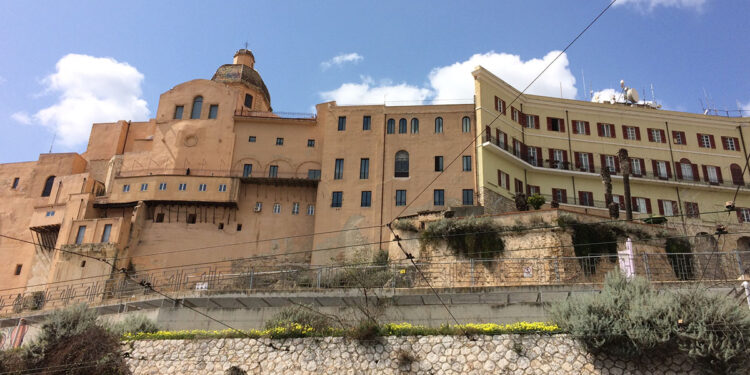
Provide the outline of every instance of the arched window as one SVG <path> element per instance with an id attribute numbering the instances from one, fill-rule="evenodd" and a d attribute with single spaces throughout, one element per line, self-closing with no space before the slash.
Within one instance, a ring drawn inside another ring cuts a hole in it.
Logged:
<path id="1" fill-rule="evenodd" d="M 387 134 L 394 134 L 395 132 L 395 120 L 393 119 L 388 119 L 387 124 Z"/>
<path id="2" fill-rule="evenodd" d="M 442 117 L 437 117 L 435 120 L 435 132 L 436 134 L 441 133 L 443 133 L 443 121 Z"/>
<path id="3" fill-rule="evenodd" d="M 471 121 L 469 117 L 467 116 L 462 118 L 462 129 L 463 133 L 469 133 L 470 131 L 471 125 Z"/>
<path id="4" fill-rule="evenodd" d="M 409 177 L 409 152 L 402 150 L 396 153 L 395 158 L 395 172 L 394 177 Z"/>
<path id="5" fill-rule="evenodd" d="M 398 130 L 399 134 L 405 134 L 407 131 L 407 122 L 405 118 L 403 118 L 399 120 L 399 125 Z"/>
<path id="6" fill-rule="evenodd" d="M 742 168 L 737 164 L 730 164 L 730 169 L 732 177 L 733 184 L 738 185 L 744 185 L 744 181 Z"/>
<path id="7" fill-rule="evenodd" d="M 419 133 L 419 120 L 416 118 L 412 118 L 411 121 L 411 132 L 412 134 L 416 134 Z"/>
<path id="8" fill-rule="evenodd" d="M 46 179 L 45 183 L 41 196 L 46 197 L 50 196 L 54 181 L 55 177 L 56 176 L 50 176 Z"/>
<path id="9" fill-rule="evenodd" d="M 193 104 L 191 112 L 191 119 L 199 119 L 201 114 L 202 104 L 203 100 L 202 96 L 198 96 L 194 98 Z"/>

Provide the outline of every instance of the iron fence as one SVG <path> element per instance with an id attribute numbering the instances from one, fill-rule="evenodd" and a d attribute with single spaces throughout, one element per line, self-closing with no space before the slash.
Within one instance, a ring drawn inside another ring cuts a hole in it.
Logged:
<path id="1" fill-rule="evenodd" d="M 58 283 L 39 290 L 18 289 L 4 292 L 0 297 L 0 314 L 5 315 L 36 310 L 60 308 L 73 303 L 83 302 L 93 305 L 122 301 L 134 301 L 158 295 L 140 285 L 138 281 L 148 282 L 155 290 L 172 295 L 198 294 L 245 293 L 281 291 L 349 289 L 446 288 L 465 288 L 511 286 L 601 284 L 608 272 L 618 269 L 643 277 L 654 283 L 669 284 L 702 282 L 707 284 L 734 285 L 739 276 L 750 273 L 750 252 L 726 252 L 665 254 L 661 253 L 637 254 L 631 257 L 620 255 L 601 255 L 581 257 L 508 258 L 456 260 L 443 262 L 395 263 L 384 265 L 339 265 L 314 267 L 299 265 L 265 266 L 225 261 L 197 267 L 193 266 L 177 267 L 151 272 L 131 273 L 128 278 L 121 274 L 105 277 L 86 279 L 82 282 Z"/>

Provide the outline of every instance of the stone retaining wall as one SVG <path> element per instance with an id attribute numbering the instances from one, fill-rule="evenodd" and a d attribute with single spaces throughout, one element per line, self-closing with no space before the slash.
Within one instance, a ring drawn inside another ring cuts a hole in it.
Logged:
<path id="1" fill-rule="evenodd" d="M 263 339 L 169 340 L 155 341 L 140 341 L 123 344 L 131 357 L 128 361 L 134 375 L 151 374 L 220 375 L 234 365 L 252 374 L 530 374 L 700 374 L 698 368 L 686 358 L 643 358 L 636 361 L 627 361 L 589 354 L 575 341 L 565 335 L 544 336 L 536 335 L 499 335 L 495 336 L 481 336 L 471 339 L 461 336 L 397 337 L 383 337 L 371 342 L 363 342 L 337 337 L 277 340 Z"/>

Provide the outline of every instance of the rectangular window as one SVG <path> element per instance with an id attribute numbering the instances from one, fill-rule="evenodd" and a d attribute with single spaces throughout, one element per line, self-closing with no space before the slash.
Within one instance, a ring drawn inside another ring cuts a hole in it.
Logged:
<path id="1" fill-rule="evenodd" d="M 509 190 L 509 175 L 506 173 L 500 170 L 498 170 L 498 185 L 502 188 Z"/>
<path id="2" fill-rule="evenodd" d="M 371 129 L 371 116 L 363 116 L 363 130 L 366 131 Z"/>
<path id="3" fill-rule="evenodd" d="M 517 195 L 518 194 L 523 192 L 523 182 L 517 179 L 514 179 L 514 191 Z"/>
<path id="4" fill-rule="evenodd" d="M 178 190 L 181 191 L 186 191 L 186 187 L 187 187 L 186 183 L 180 183 L 178 187 Z"/>
<path id="5" fill-rule="evenodd" d="M 589 159 L 589 154 L 587 153 L 578 153 L 578 160 L 580 170 L 585 171 L 591 171 Z"/>
<path id="6" fill-rule="evenodd" d="M 560 203 L 567 203 L 567 193 L 566 189 L 560 189 L 552 188 L 552 200 L 557 202 Z"/>
<path id="7" fill-rule="evenodd" d="M 635 210 L 640 213 L 648 213 L 648 207 L 646 198 L 638 197 L 634 197 L 635 205 L 634 210 Z"/>
<path id="8" fill-rule="evenodd" d="M 693 180 L 696 178 L 693 174 L 693 169 L 692 164 L 686 163 L 680 163 L 680 169 L 682 173 L 682 179 L 687 180 Z"/>
<path id="9" fill-rule="evenodd" d="M 249 136 L 248 141 L 249 142 L 253 143 L 256 142 L 256 137 L 254 136 Z"/>
<path id="10" fill-rule="evenodd" d="M 368 179 L 369 177 L 369 158 L 363 158 L 361 159 L 360 168 L 360 179 Z"/>
<path id="11" fill-rule="evenodd" d="M 707 177 L 709 182 L 712 183 L 719 183 L 719 180 L 717 171 L 717 167 L 713 166 L 706 166 Z"/>
<path id="12" fill-rule="evenodd" d="M 521 154 L 522 146 L 521 142 L 515 139 L 513 139 L 513 153 L 517 158 L 521 158 L 522 156 Z"/>
<path id="13" fill-rule="evenodd" d="M 237 224 L 236 227 L 236 231 L 242 231 L 242 224 Z"/>
<path id="14" fill-rule="evenodd" d="M 344 131 L 346 127 L 346 117 L 344 116 L 339 116 L 338 119 L 338 131 Z"/>
<path id="15" fill-rule="evenodd" d="M 220 184 L 218 188 L 218 191 L 221 192 L 226 192 L 227 188 L 227 185 L 225 184 Z"/>
<path id="16" fill-rule="evenodd" d="M 18 276 L 19 275 L 21 274 L 22 268 L 22 264 L 17 264 L 16 266 L 14 275 Z"/>
<path id="17" fill-rule="evenodd" d="M 536 128 L 538 124 L 536 124 L 536 116 L 532 115 L 526 115 L 526 128 Z"/>
<path id="18" fill-rule="evenodd" d="M 199 184 L 199 192 L 205 192 L 207 189 L 207 185 L 205 184 Z"/>
<path id="19" fill-rule="evenodd" d="M 371 207 L 371 191 L 362 191 L 361 194 L 361 207 Z"/>
<path id="20" fill-rule="evenodd" d="M 626 139 L 633 140 L 637 140 L 638 137 L 637 136 L 636 128 L 632 126 L 626 126 L 625 129 L 626 129 L 625 133 Z"/>
<path id="21" fill-rule="evenodd" d="M 280 203 L 274 203 L 273 209 L 273 213 L 275 214 L 279 214 L 281 211 L 281 207 Z"/>
<path id="22" fill-rule="evenodd" d="M 19 182 L 19 178 L 17 177 L 15 178 L 14 178 L 11 189 L 16 189 L 18 186 Z"/>
<path id="23" fill-rule="evenodd" d="M 564 132 L 564 120 L 559 118 L 552 118 L 548 117 L 548 130 L 552 131 L 563 132 Z"/>
<path id="24" fill-rule="evenodd" d="M 276 143 L 274 143 L 278 146 L 282 146 L 284 143 L 284 138 L 278 137 L 276 139 Z"/>
<path id="25" fill-rule="evenodd" d="M 182 119 L 183 116 L 184 106 L 180 105 L 175 107 L 174 117 L 172 118 L 177 119 Z"/>
<path id="26" fill-rule="evenodd" d="M 630 158 L 631 168 L 631 174 L 635 176 L 641 176 L 643 175 L 643 171 L 641 167 L 642 163 L 642 159 L 634 158 Z"/>
<path id="27" fill-rule="evenodd" d="M 434 191 L 434 205 L 437 206 L 442 206 L 445 204 L 444 195 L 444 190 L 442 189 L 437 189 L 435 190 Z"/>
<path id="28" fill-rule="evenodd" d="M 708 134 L 699 134 L 701 133 L 697 134 L 699 145 L 700 147 L 705 148 L 714 148 L 713 136 Z"/>
<path id="29" fill-rule="evenodd" d="M 565 154 L 563 150 L 555 149 L 553 151 L 553 168 L 560 169 L 565 169 L 565 160 L 564 154 Z"/>
<path id="30" fill-rule="evenodd" d="M 256 202 L 255 209 L 254 207 L 254 212 L 261 212 L 262 210 L 263 203 L 261 202 Z"/>
<path id="31" fill-rule="evenodd" d="M 587 134 L 586 127 L 587 123 L 585 121 L 575 120 L 573 122 L 576 134 L 583 134 L 583 135 Z"/>
<path id="32" fill-rule="evenodd" d="M 47 211 L 45 215 L 47 217 L 51 217 L 55 215 L 55 211 Z"/>
<path id="33" fill-rule="evenodd" d="M 435 156 L 434 159 L 434 170 L 440 172 L 441 170 L 442 172 L 444 167 L 443 160 L 443 156 Z"/>
<path id="34" fill-rule="evenodd" d="M 188 214 L 187 217 L 187 221 L 186 219 L 187 224 L 195 224 L 197 219 L 197 215 L 195 214 Z"/>
<path id="35" fill-rule="evenodd" d="M 167 183 L 162 182 L 162 183 L 159 184 L 158 190 L 163 191 L 165 191 L 167 188 Z"/>
<path id="36" fill-rule="evenodd" d="M 122 191 L 125 192 L 129 192 L 130 189 L 130 185 L 129 184 L 125 184 L 124 186 L 123 184 Z"/>
<path id="37" fill-rule="evenodd" d="M 332 200 L 331 207 L 342 207 L 343 192 L 339 191 L 334 191 L 332 194 Z"/>
<path id="38" fill-rule="evenodd" d="M 396 194 L 395 201 L 396 206 L 405 206 L 406 204 L 406 190 L 396 190 Z"/>
<path id="39" fill-rule="evenodd" d="M 278 166 L 274 165 L 270 165 L 272 166 L 269 166 L 269 178 L 274 178 L 278 177 Z"/>
<path id="40" fill-rule="evenodd" d="M 148 185 L 147 183 L 143 183 L 142 185 L 141 183 L 140 191 L 147 191 L 148 189 Z"/>
<path id="41" fill-rule="evenodd" d="M 307 208 L 307 215 L 310 216 L 314 215 L 315 210 L 315 206 L 313 205 L 308 205 Z"/>
<path id="42" fill-rule="evenodd" d="M 698 209 L 698 204 L 693 202 L 685 202 L 685 215 L 690 218 L 699 218 L 700 216 L 699 207 Z"/>
<path id="43" fill-rule="evenodd" d="M 750 209 L 746 208 L 737 208 L 737 213 L 739 221 L 743 223 L 750 222 Z"/>
<path id="44" fill-rule="evenodd" d="M 537 148 L 535 147 L 528 147 L 527 151 L 528 155 L 528 161 L 531 165 L 535 166 L 539 166 L 538 161 Z"/>
<path id="45" fill-rule="evenodd" d="M 299 213 L 299 203 L 297 202 L 293 202 L 292 210 L 292 214 L 294 215 L 298 215 Z"/>
<path id="46" fill-rule="evenodd" d="M 649 129 L 648 128 L 650 141 L 658 143 L 663 143 L 662 132 L 662 130 L 658 129 Z"/>
<path id="47" fill-rule="evenodd" d="M 507 140 L 506 134 L 499 130 L 496 131 L 497 145 L 501 148 L 507 150 L 506 145 L 506 138 Z"/>
<path id="48" fill-rule="evenodd" d="M 511 117 L 514 122 L 520 122 L 520 111 L 519 111 L 513 107 L 512 108 L 511 113 Z"/>
<path id="49" fill-rule="evenodd" d="M 655 165 L 656 167 L 654 173 L 657 177 L 664 179 L 668 178 L 667 171 L 667 167 L 666 162 L 662 161 L 655 161 Z"/>
<path id="50" fill-rule="evenodd" d="M 243 169 L 243 177 L 250 177 L 252 173 L 252 164 L 244 164 Z"/>
<path id="51" fill-rule="evenodd" d="M 315 140 L 313 139 L 308 139 L 307 143 L 307 147 L 315 147 Z"/>
<path id="52" fill-rule="evenodd" d="M 602 135 L 600 136 L 607 137 L 613 137 L 613 127 L 615 127 L 611 124 L 602 124 Z"/>
<path id="53" fill-rule="evenodd" d="M 342 179 L 343 177 L 343 173 L 344 159 L 337 159 L 335 160 L 334 179 Z"/>
<path id="54" fill-rule="evenodd" d="M 605 163 L 607 168 L 609 169 L 610 173 L 616 173 L 616 168 L 615 157 L 611 155 L 605 155 Z"/>
<path id="55" fill-rule="evenodd" d="M 321 176 L 321 171 L 316 169 L 309 169 L 308 172 L 308 179 L 315 180 L 320 180 Z"/>
<path id="56" fill-rule="evenodd" d="M 539 186 L 531 185 L 527 185 L 528 196 L 529 195 L 540 194 L 540 188 Z"/>
<path id="57" fill-rule="evenodd" d="M 660 214 L 666 216 L 672 216 L 675 214 L 676 202 L 668 200 L 658 200 Z"/>
<path id="58" fill-rule="evenodd" d="M 471 156 L 464 156 L 463 155 L 462 160 L 463 171 L 471 171 L 472 169 L 472 160 Z"/>
<path id="59" fill-rule="evenodd" d="M 219 106 L 217 105 L 210 105 L 209 110 L 209 114 L 208 118 L 211 119 L 216 119 L 218 115 L 218 110 Z"/>
<path id="60" fill-rule="evenodd" d="M 686 137 L 684 132 L 680 131 L 674 131 L 672 132 L 674 144 L 681 145 L 685 145 L 686 143 Z"/>
<path id="61" fill-rule="evenodd" d="M 104 226 L 100 242 L 104 243 L 108 243 L 109 242 L 112 225 L 113 224 L 105 224 L 105 226 Z"/>
<path id="62" fill-rule="evenodd" d="M 579 204 L 585 206 L 591 206 L 593 207 L 594 205 L 593 192 L 579 191 Z"/>
<path id="63" fill-rule="evenodd" d="M 473 199 L 474 193 L 473 189 L 463 189 L 462 192 L 462 204 L 465 205 L 473 205 Z"/>
<path id="64" fill-rule="evenodd" d="M 86 230 L 86 226 L 79 226 L 76 238 L 76 240 L 75 244 L 81 244 L 83 243 Z"/>
<path id="65" fill-rule="evenodd" d="M 253 99 L 252 95 L 248 94 L 246 94 L 244 100 L 244 106 L 248 108 L 251 108 Z"/>
<path id="66" fill-rule="evenodd" d="M 505 114 L 506 110 L 506 106 L 505 102 L 501 99 L 497 97 L 495 97 L 495 107 L 496 111 L 500 112 L 501 114 Z"/>
<path id="67" fill-rule="evenodd" d="M 164 221 L 164 213 L 158 213 L 156 216 L 154 221 L 157 223 L 160 223 Z"/>
<path id="68" fill-rule="evenodd" d="M 723 137 L 722 135 L 722 143 L 725 150 L 736 151 L 740 150 L 739 149 L 739 141 L 737 138 L 731 137 Z"/>

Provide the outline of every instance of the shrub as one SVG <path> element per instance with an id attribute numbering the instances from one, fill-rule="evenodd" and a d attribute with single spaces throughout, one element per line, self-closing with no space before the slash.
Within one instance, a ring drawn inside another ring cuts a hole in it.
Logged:
<path id="1" fill-rule="evenodd" d="M 119 336 L 121 336 L 126 333 L 134 334 L 141 332 L 150 333 L 157 332 L 159 329 L 154 321 L 144 315 L 138 314 L 127 316 L 123 321 L 111 324 L 111 331 Z"/>
<path id="2" fill-rule="evenodd" d="M 248 373 L 247 372 L 239 367 L 235 366 L 233 366 L 231 367 L 225 371 L 225 375 L 245 375 Z"/>
<path id="3" fill-rule="evenodd" d="M 389 253 L 379 248 L 372 256 L 371 263 L 365 265 L 364 255 L 358 254 L 355 256 L 353 261 L 343 264 L 343 267 L 332 275 L 321 282 L 327 287 L 371 288 L 382 288 L 390 281 L 393 276 L 388 266 L 389 262 Z"/>
<path id="4" fill-rule="evenodd" d="M 483 218 L 467 217 L 469 218 L 451 219 L 446 218 L 430 223 L 422 233 L 422 238 L 423 244 L 436 244 L 442 240 L 446 241 L 449 247 L 454 253 L 471 258 L 489 258 L 500 255 L 504 249 L 504 243 L 500 234 L 502 228 L 494 223 L 491 218 Z"/>
<path id="5" fill-rule="evenodd" d="M 296 324 L 309 327 L 318 332 L 323 332 L 333 325 L 330 318 L 315 310 L 310 306 L 304 305 L 302 306 L 291 306 L 282 308 L 282 309 L 264 324 L 266 329 L 272 329 L 278 327 L 291 327 Z"/>
<path id="6" fill-rule="evenodd" d="M 393 228 L 396 229 L 404 231 L 418 232 L 418 228 L 413 220 L 405 219 L 398 219 L 393 222 Z"/>
<path id="7" fill-rule="evenodd" d="M 527 203 L 531 206 L 536 210 L 540 209 L 544 204 L 546 201 L 544 197 L 539 194 L 533 194 L 527 198 Z"/>
<path id="8" fill-rule="evenodd" d="M 380 334 L 380 328 L 378 324 L 374 321 L 370 319 L 362 319 L 358 324 L 351 328 L 348 332 L 348 336 L 359 341 L 372 341 L 376 339 Z"/>
<path id="9" fill-rule="evenodd" d="M 743 344 L 744 337 L 750 336 L 750 314 L 744 306 L 739 307 L 723 296 L 713 295 L 704 290 L 692 290 L 688 293 L 658 293 L 643 279 L 637 277 L 629 281 L 617 271 L 607 274 L 603 290 L 600 294 L 579 295 L 553 305 L 550 310 L 552 318 L 561 328 L 580 340 L 587 349 L 593 352 L 603 352 L 611 355 L 633 358 L 649 353 L 665 356 L 682 354 L 705 366 L 704 370 L 719 373 L 744 372 L 750 357 L 750 348 Z"/>

